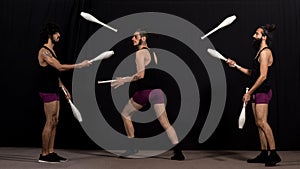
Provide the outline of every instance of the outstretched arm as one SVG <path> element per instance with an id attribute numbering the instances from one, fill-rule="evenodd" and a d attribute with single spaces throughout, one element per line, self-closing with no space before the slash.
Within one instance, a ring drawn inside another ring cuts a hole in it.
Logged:
<path id="1" fill-rule="evenodd" d="M 50 65 L 60 71 L 65 71 L 77 68 L 81 68 L 86 67 L 92 64 L 87 61 L 89 60 L 85 60 L 78 64 L 62 64 L 53 56 L 52 55 L 49 51 L 42 49 L 41 49 L 39 53 L 39 57 L 42 58 L 43 62 L 45 62 L 49 65 Z"/>
<path id="2" fill-rule="evenodd" d="M 243 73 L 249 76 L 250 76 L 252 72 L 251 69 L 249 69 L 239 66 L 241 67 L 237 67 L 237 69 Z M 229 58 L 228 58 L 226 63 L 231 67 L 236 67 L 235 64 L 237 63 L 235 61 Z"/>

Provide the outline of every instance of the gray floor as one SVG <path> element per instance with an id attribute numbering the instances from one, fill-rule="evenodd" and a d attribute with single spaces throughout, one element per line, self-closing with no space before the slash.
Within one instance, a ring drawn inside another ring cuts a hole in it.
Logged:
<path id="1" fill-rule="evenodd" d="M 267 168 L 262 164 L 247 164 L 246 159 L 254 157 L 257 155 L 258 151 L 244 151 L 216 150 L 212 151 L 202 150 L 196 151 L 186 150 L 184 153 L 187 159 L 184 161 L 173 161 L 169 159 L 173 152 L 167 152 L 157 156 L 149 158 L 129 159 L 121 159 L 116 157 L 115 155 L 105 151 L 93 150 L 69 150 L 57 149 L 56 152 L 61 155 L 68 158 L 68 161 L 63 163 L 53 164 L 38 163 L 37 160 L 40 152 L 40 148 L 0 147 L 0 169 L 61 169 L 59 168 L 66 169 L 252 169 Z M 282 169 L 300 169 L 300 151 L 279 151 L 282 161 L 276 166 L 271 168 Z"/>

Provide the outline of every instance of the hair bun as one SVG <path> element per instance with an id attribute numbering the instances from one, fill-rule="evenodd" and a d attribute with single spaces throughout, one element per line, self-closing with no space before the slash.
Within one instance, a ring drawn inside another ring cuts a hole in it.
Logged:
<path id="1" fill-rule="evenodd" d="M 265 27 L 266 30 L 268 30 L 268 32 L 271 32 L 275 30 L 276 28 L 275 24 L 266 24 Z"/>

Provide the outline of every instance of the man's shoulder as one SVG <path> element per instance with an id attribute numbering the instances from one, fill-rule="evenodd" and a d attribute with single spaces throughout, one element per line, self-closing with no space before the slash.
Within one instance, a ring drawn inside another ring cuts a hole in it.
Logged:
<path id="1" fill-rule="evenodd" d="M 269 48 L 265 48 L 265 49 L 261 51 L 260 55 L 268 55 L 266 56 L 272 55 L 272 50 Z"/>
<path id="2" fill-rule="evenodd" d="M 150 54 L 149 50 L 147 49 L 141 49 L 137 51 L 136 54 L 137 56 L 140 55 Z"/>

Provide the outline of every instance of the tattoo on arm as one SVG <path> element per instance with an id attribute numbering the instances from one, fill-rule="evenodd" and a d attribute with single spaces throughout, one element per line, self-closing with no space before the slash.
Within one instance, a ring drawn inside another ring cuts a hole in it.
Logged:
<path id="1" fill-rule="evenodd" d="M 131 80 L 135 81 L 140 79 L 141 78 L 137 75 L 134 75 L 133 79 Z"/>
<path id="2" fill-rule="evenodd" d="M 52 58 L 52 54 L 49 52 L 48 51 L 44 51 L 42 54 L 44 55 L 42 56 L 50 56 L 48 57 Z"/>

